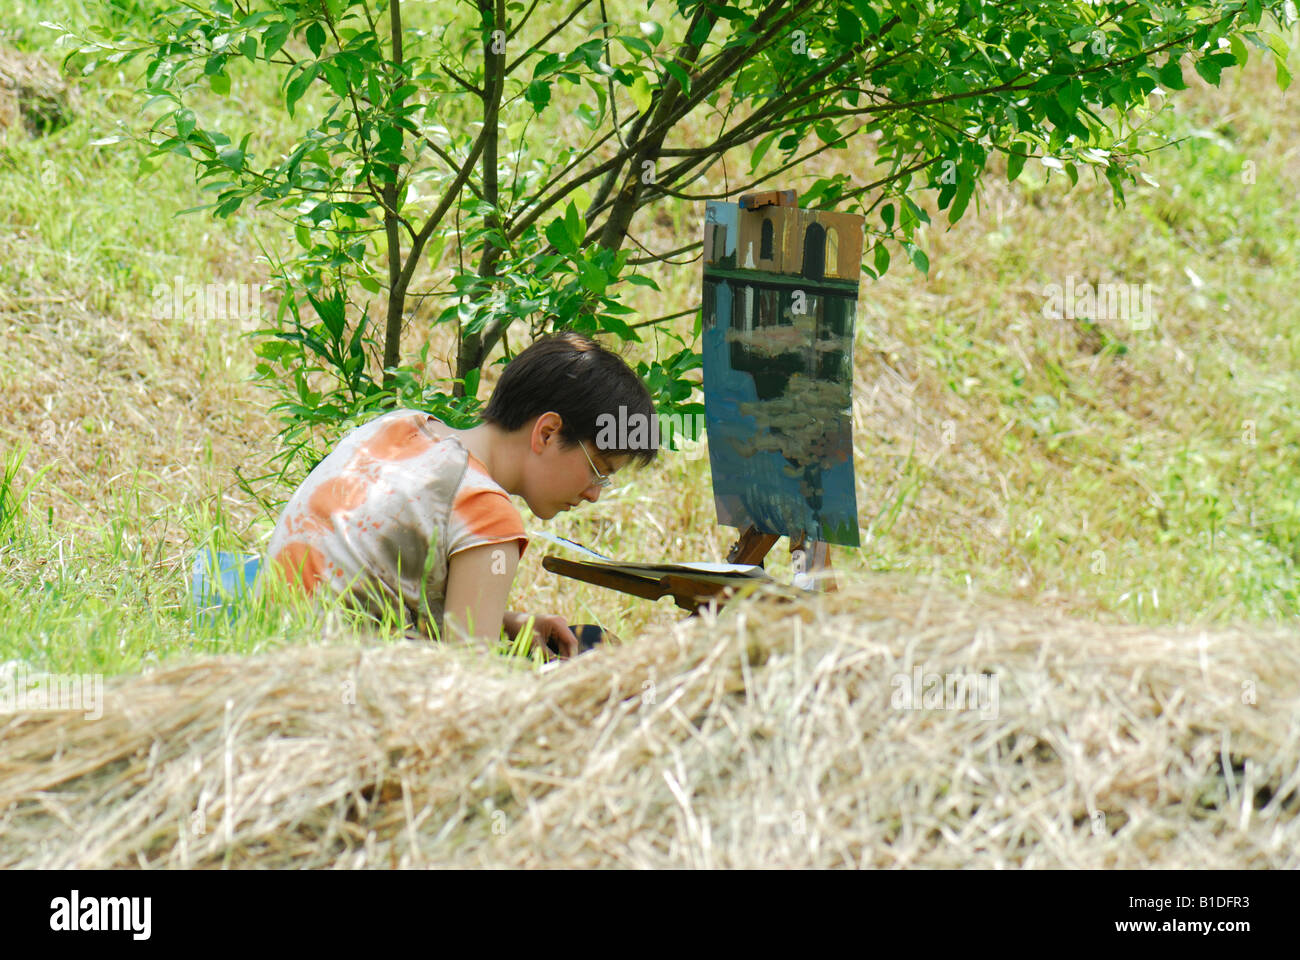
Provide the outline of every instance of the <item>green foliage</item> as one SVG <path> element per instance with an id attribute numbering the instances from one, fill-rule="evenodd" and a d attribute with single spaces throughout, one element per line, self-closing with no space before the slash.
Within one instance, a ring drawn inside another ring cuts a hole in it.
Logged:
<path id="1" fill-rule="evenodd" d="M 48 464 L 40 468 L 30 482 L 19 490 L 18 475 L 27 454 L 21 449 L 15 447 L 8 450 L 0 472 L 0 550 L 6 544 L 11 543 L 20 523 L 24 518 L 24 505 L 34 487 L 44 474 L 53 468 L 53 464 Z"/>
<path id="2" fill-rule="evenodd" d="M 225 219 L 251 204 L 276 209 L 297 241 L 297 253 L 277 266 L 285 303 L 275 329 L 262 332 L 260 374 L 285 396 L 278 405 L 292 425 L 344 420 L 393 402 L 442 402 L 454 417 L 473 413 L 471 378 L 513 328 L 531 336 L 566 328 L 639 340 L 618 290 L 639 279 L 623 247 L 638 210 L 662 200 L 694 199 L 682 189 L 730 151 L 749 151 L 752 182 L 730 186 L 739 194 L 824 151 L 872 139 L 877 170 L 858 185 L 842 174 L 818 180 L 799 197 L 803 206 L 867 213 L 870 277 L 885 273 L 900 251 L 923 274 L 931 263 L 915 232 L 930 219 L 918 201 L 930 195 L 951 224 L 965 216 L 991 161 L 1001 153 L 1012 181 L 1033 157 L 1074 184 L 1089 169 L 1121 202 L 1154 138 L 1128 120 L 1158 89 L 1182 90 L 1184 62 L 1211 85 L 1255 48 L 1276 60 L 1278 86 L 1287 87 L 1286 45 L 1265 19 L 1280 17 L 1284 3 L 1238 0 L 1192 5 L 962 0 L 865 0 L 779 4 L 744 0 L 728 5 L 680 0 L 658 21 L 594 23 L 595 7 L 544 5 L 564 33 L 532 17 L 536 5 L 508 4 L 501 24 L 492 4 L 451 8 L 376 0 L 191 0 L 153 10 L 117 3 L 101 28 L 78 38 L 72 58 L 86 71 L 142 60 L 146 110 L 155 117 L 140 172 L 170 157 L 183 158 L 212 199 L 201 208 Z M 457 260 L 433 323 L 453 326 L 461 348 L 446 391 L 422 385 L 400 357 L 414 278 L 433 280 L 453 250 Z M 270 69 L 278 79 L 289 146 L 280 153 L 259 147 L 253 131 L 222 131 L 195 106 L 196 90 L 238 98 L 243 77 Z M 673 357 L 652 366 L 660 409 L 682 411 L 695 385 Z M 529 139 L 530 124 L 556 110 L 576 122 L 576 138 Z M 383 299 L 383 335 L 371 331 L 366 294 Z M 725 93 L 731 106 L 721 125 L 686 121 L 711 116 Z M 679 145 L 672 136 L 699 127 L 710 133 Z M 310 386 L 312 371 L 333 382 L 327 390 Z"/>

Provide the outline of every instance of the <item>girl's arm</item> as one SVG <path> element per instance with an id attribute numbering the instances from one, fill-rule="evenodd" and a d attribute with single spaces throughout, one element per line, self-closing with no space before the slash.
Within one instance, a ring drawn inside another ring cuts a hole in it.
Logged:
<path id="1" fill-rule="evenodd" d="M 505 611 L 506 598 L 514 579 L 520 555 L 517 540 L 498 544 L 488 544 L 456 553 L 450 558 L 445 602 L 444 635 L 497 642 L 503 627 L 512 640 L 530 615 Z M 562 657 L 576 656 L 581 647 L 562 615 L 539 615 L 534 618 L 534 636 L 542 643 L 553 640 Z"/>
<path id="2" fill-rule="evenodd" d="M 502 543 L 482 545 L 458 552 L 449 559 L 444 618 L 444 633 L 450 636 L 487 640 L 493 643 L 499 639 L 506 611 L 506 599 L 514 578 L 519 560 L 519 545 L 516 540 Z"/>

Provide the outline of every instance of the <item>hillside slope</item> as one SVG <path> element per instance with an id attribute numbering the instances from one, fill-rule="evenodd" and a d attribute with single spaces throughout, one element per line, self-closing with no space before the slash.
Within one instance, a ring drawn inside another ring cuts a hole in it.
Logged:
<path id="1" fill-rule="evenodd" d="M 1295 225 L 1300 218 L 1300 111 L 1275 85 L 1272 67 L 1257 58 L 1214 90 L 1197 81 L 1148 122 L 1179 144 L 1152 156 L 1147 182 L 1115 209 L 1106 187 L 1083 182 L 1073 192 L 1035 163 L 1011 186 L 993 169 L 978 207 L 949 231 L 938 216 L 923 238 L 932 266 L 928 278 L 898 262 L 881 281 L 862 281 L 855 353 L 854 429 L 862 550 L 835 550 L 835 567 L 847 573 L 929 572 L 954 585 L 1029 599 L 1060 597 L 1092 619 L 1138 622 L 1297 622 L 1300 617 L 1300 336 L 1292 294 L 1300 283 Z M 132 76 L 105 72 L 79 81 L 69 123 L 41 136 L 17 124 L 0 133 L 0 310 L 7 334 L 0 366 L 0 448 L 13 504 L 0 584 L 0 656 L 58 669 L 128 670 L 188 650 L 251 651 L 283 643 L 292 630 L 193 632 L 187 587 L 191 556 L 204 543 L 259 551 L 292 484 L 276 479 L 274 397 L 248 383 L 253 358 L 246 334 L 260 318 L 157 317 L 156 290 L 176 283 L 259 284 L 268 276 L 263 255 L 288 239 L 271 215 L 249 211 L 227 223 L 173 214 L 203 200 L 178 162 L 138 179 L 136 148 L 104 142 L 127 128 L 143 130 Z M 590 506 L 548 526 L 626 559 L 721 557 L 735 533 L 716 526 L 707 461 L 667 455 Z M 512 606 L 603 622 L 624 637 L 675 620 L 675 610 L 560 580 L 540 570 L 541 549 L 526 552 Z M 273 77 L 252 78 L 231 97 L 195 101 L 224 123 L 249 127 L 268 150 L 282 128 Z M 77 0 L 20 6 L 0 40 L 16 56 L 57 64 L 46 19 L 84 20 L 89 10 Z M 1135 318 L 1051 308 L 1052 290 L 1110 283 L 1149 296 L 1150 316 Z M 649 268 L 665 292 L 630 290 L 628 300 L 650 318 L 700 301 L 697 263 Z M 699 205 L 672 200 L 635 224 L 638 240 L 655 251 L 699 237 Z M 827 173 L 871 174 L 869 143 L 856 151 L 830 151 L 780 184 L 798 186 Z M 431 297 L 416 311 L 408 357 L 428 338 L 436 358 L 452 349 L 444 330 L 423 327 L 442 305 Z M 650 335 L 629 360 L 677 348 L 667 337 Z M 540 136 L 562 136 L 574 118 L 548 115 Z M 703 194 L 732 182 L 720 167 L 698 185 Z M 788 559 L 773 552 L 772 571 L 788 574 Z M 689 342 L 692 317 L 675 326 Z"/>

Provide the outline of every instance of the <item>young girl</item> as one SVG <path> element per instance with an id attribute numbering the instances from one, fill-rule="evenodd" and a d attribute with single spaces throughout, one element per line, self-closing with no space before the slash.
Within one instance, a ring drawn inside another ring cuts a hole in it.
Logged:
<path id="1" fill-rule="evenodd" d="M 395 410 L 351 432 L 319 463 L 288 502 L 273 533 L 257 590 L 265 577 L 275 577 L 313 596 L 325 592 L 380 619 L 386 609 L 399 611 L 405 625 L 431 637 L 454 633 L 496 641 L 502 628 L 512 640 L 529 616 L 506 610 L 506 598 L 527 540 L 520 514 L 508 497 L 521 496 L 535 516 L 545 520 L 588 501 L 595 503 L 613 475 L 632 459 L 648 465 L 657 452 L 653 447 L 634 450 L 596 447 L 597 423 L 602 413 L 618 417 L 620 407 L 651 420 L 655 411 L 647 389 L 622 360 L 583 335 L 566 333 L 536 341 L 507 365 L 482 416 L 481 425 L 459 431 L 416 409 Z M 561 615 L 535 616 L 534 635 L 569 657 L 578 652 L 578 641 Z"/>

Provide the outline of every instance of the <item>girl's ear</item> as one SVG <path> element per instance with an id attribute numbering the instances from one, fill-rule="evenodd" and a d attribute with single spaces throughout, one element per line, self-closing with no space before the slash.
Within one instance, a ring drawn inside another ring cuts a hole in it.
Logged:
<path id="1" fill-rule="evenodd" d="M 530 441 L 533 452 L 540 454 L 550 443 L 558 441 L 561 427 L 563 422 L 561 417 L 553 411 L 548 411 L 538 417 L 533 426 Z"/>

